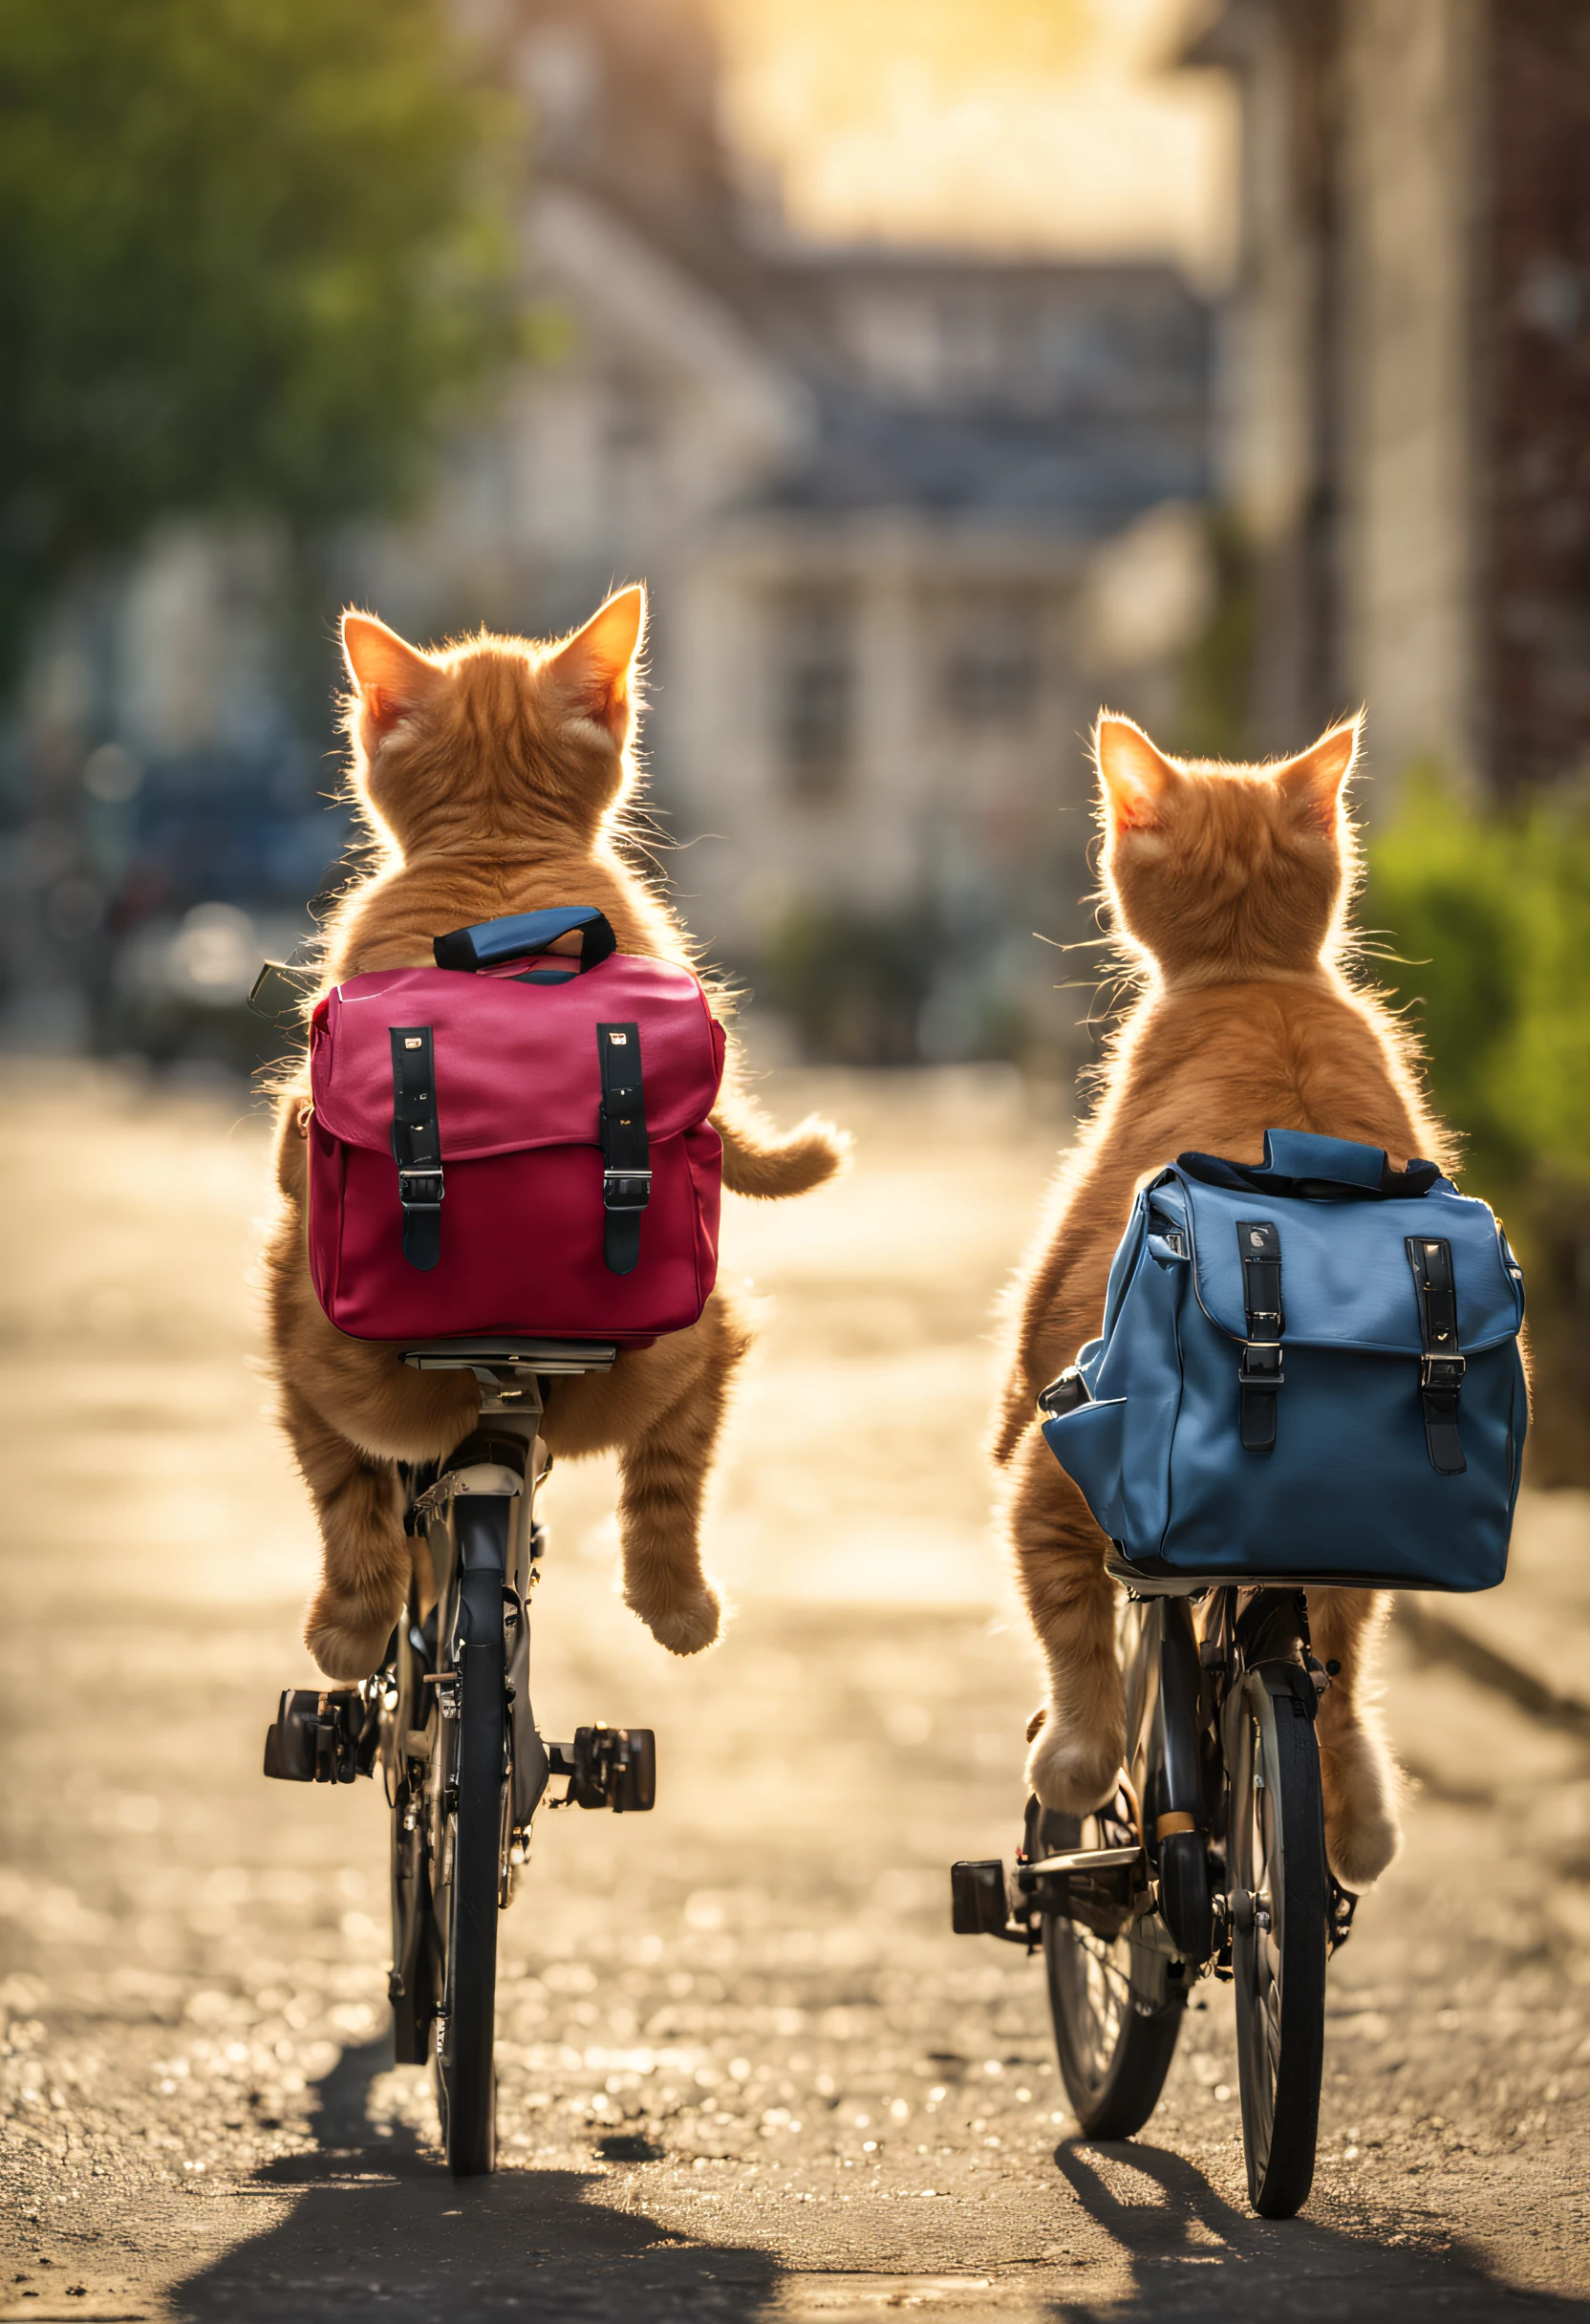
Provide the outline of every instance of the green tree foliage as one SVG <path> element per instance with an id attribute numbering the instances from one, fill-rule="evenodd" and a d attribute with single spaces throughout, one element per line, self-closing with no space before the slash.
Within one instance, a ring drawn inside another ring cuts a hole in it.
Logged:
<path id="1" fill-rule="evenodd" d="M 0 0 L 0 571 L 11 613 L 79 560 L 123 545 L 165 509 L 269 510 L 300 525 L 385 505 L 404 494 L 434 420 L 505 338 L 506 240 L 493 224 L 492 175 L 508 147 L 497 101 L 466 79 L 438 0 Z"/>
<path id="2" fill-rule="evenodd" d="M 1365 921 L 1385 931 L 1395 958 L 1380 970 L 1422 1025 L 1435 1103 L 1466 1138 L 1463 1189 L 1489 1198 L 1501 1215 L 1526 1270 L 1534 1353 L 1533 1471 L 1538 1483 L 1590 1483 L 1590 812 L 1581 797 L 1541 798 L 1514 814 L 1482 813 L 1455 801 L 1429 773 L 1409 779 L 1398 815 L 1371 840 Z"/>
<path id="3" fill-rule="evenodd" d="M 1387 932 L 1396 958 L 1382 972 L 1420 1018 L 1430 1056 L 1433 1091 L 1442 1109 L 1465 1133 L 1476 1191 L 1514 1191 L 1539 1166 L 1590 1186 L 1590 816 L 1578 802 L 1542 799 L 1514 816 L 1483 814 L 1455 801 L 1429 775 L 1409 780 L 1399 814 L 1372 840 L 1366 917 Z"/>

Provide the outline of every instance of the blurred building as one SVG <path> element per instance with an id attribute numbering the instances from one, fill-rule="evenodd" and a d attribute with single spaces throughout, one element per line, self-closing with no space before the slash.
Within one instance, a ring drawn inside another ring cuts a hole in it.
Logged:
<path id="1" fill-rule="evenodd" d="M 486 626 L 554 634 L 585 617 L 616 581 L 646 578 L 654 612 L 646 738 L 666 868 L 692 925 L 810 1051 L 867 1059 L 1041 1054 L 1062 1068 L 1083 1049 L 1076 970 L 1035 937 L 1090 936 L 1086 732 L 1106 699 L 1176 736 L 1182 656 L 1208 617 L 1209 315 L 1170 267 L 1028 263 L 879 249 L 816 251 L 791 245 L 773 206 L 737 184 L 717 127 L 717 58 L 694 0 L 471 0 L 469 26 L 491 42 L 532 123 L 536 188 L 524 219 L 526 306 L 532 354 L 490 415 L 461 436 L 427 508 L 413 522 L 349 531 L 327 549 L 323 631 L 341 597 L 367 604 L 421 642 Z M 143 1038 L 129 1000 L 183 943 L 218 976 L 226 930 L 313 891 L 340 829 L 315 810 L 326 728 L 271 669 L 285 572 L 269 541 L 179 531 L 160 542 L 101 624 L 99 727 L 125 755 L 82 813 L 100 825 L 109 934 L 98 938 L 112 1038 Z"/>
<path id="2" fill-rule="evenodd" d="M 495 429 L 471 439 L 425 527 L 361 542 L 350 577 L 388 619 L 423 635 L 471 618 L 545 631 L 580 619 L 616 578 L 648 578 L 655 616 L 648 742 L 675 882 L 693 923 L 823 1050 L 884 1058 L 1073 1048 L 1079 1001 L 1034 934 L 1078 936 L 1089 829 L 1085 737 L 1105 698 L 1174 726 L 1180 656 L 1207 616 L 1208 314 L 1169 267 L 1014 263 L 978 257 L 796 247 L 736 189 L 716 131 L 715 59 L 692 10 L 548 3 L 517 11 L 512 60 L 535 113 L 539 180 L 527 244 L 548 351 L 518 383 Z"/>
<path id="3" fill-rule="evenodd" d="M 1291 747 L 1347 704 L 1368 701 L 1370 750 L 1384 778 L 1423 757 L 1502 791 L 1576 773 L 1590 758 L 1590 10 L 1568 0 L 1228 0 L 1189 57 L 1237 75 L 1245 110 L 1241 277 L 1230 311 L 1219 471 L 1257 559 L 1249 723 L 1260 747 Z"/>

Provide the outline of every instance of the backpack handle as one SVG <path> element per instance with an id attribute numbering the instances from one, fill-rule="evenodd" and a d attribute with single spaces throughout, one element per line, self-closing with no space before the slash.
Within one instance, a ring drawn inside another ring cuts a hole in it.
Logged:
<path id="1" fill-rule="evenodd" d="M 1435 1163 L 1413 1158 L 1401 1173 L 1391 1171 L 1385 1149 L 1310 1133 L 1275 1129 L 1265 1131 L 1263 1163 L 1257 1167 L 1194 1152 L 1178 1156 L 1178 1166 L 1199 1180 L 1238 1190 L 1373 1199 L 1423 1195 L 1439 1180 L 1440 1173 Z"/>
<path id="2" fill-rule="evenodd" d="M 576 954 L 559 956 L 569 958 L 569 976 L 598 966 L 616 951 L 616 940 L 609 920 L 596 906 L 548 909 L 498 917 L 434 938 L 433 951 L 438 967 L 471 973 L 549 951 L 573 935 L 580 938 Z"/>
<path id="3" fill-rule="evenodd" d="M 1313 1181 L 1353 1192 L 1380 1193 L 1387 1175 L 1387 1158 L 1384 1149 L 1330 1137 L 1283 1130 L 1270 1130 L 1265 1132 L 1263 1172 L 1277 1176 Z"/>

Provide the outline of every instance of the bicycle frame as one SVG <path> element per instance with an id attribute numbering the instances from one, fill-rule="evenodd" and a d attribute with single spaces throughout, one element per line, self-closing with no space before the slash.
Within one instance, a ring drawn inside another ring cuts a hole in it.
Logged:
<path id="1" fill-rule="evenodd" d="M 1138 1628 L 1135 1651 L 1124 1657 L 1128 1703 L 1128 1768 L 1137 1791 L 1141 1834 L 1149 1871 L 1158 1883 L 1158 1909 L 1184 1960 L 1194 1974 L 1230 1964 L 1231 1935 L 1227 1889 L 1210 1881 L 1206 1867 L 1212 1848 L 1224 1863 L 1228 1835 L 1227 1774 L 1246 1680 L 1260 1669 L 1278 1666 L 1312 1718 L 1318 1698 L 1303 1593 L 1272 1588 L 1224 1584 L 1200 1590 L 1128 1592 L 1127 1621 Z"/>
<path id="2" fill-rule="evenodd" d="M 1209 1582 L 1140 1587 L 1133 1582 L 1121 1603 L 1121 1643 L 1127 1714 L 1125 1780 L 1137 1847 L 1046 1858 L 1021 1853 L 1010 1883 L 997 1862 L 957 1865 L 955 1926 L 958 1933 L 994 1934 L 1037 1949 L 1042 1913 L 1070 1917 L 1072 1883 L 1079 1884 L 1086 1911 L 1097 1914 L 1110 1896 L 1123 1922 L 1152 1911 L 1164 1919 L 1180 1961 L 1201 1975 L 1215 1954 L 1229 1955 L 1230 1930 L 1210 1928 L 1224 1918 L 1225 1898 L 1190 1879 L 1190 1862 L 1225 1848 L 1225 1768 L 1233 1707 L 1251 1674 L 1277 1666 L 1311 1716 L 1323 1674 L 1312 1656 L 1303 1593 L 1278 1588 Z"/>
<path id="3" fill-rule="evenodd" d="M 433 2063 L 447 2159 L 457 2176 L 490 2171 L 494 2161 L 493 2048 L 498 1912 L 509 1903 L 536 1815 L 556 1775 L 569 1786 L 550 1805 L 635 1812 L 655 1805 L 655 1756 L 651 1730 L 582 1726 L 569 1743 L 546 1742 L 536 1727 L 529 1684 L 529 1603 L 545 1541 L 535 1515 L 538 1489 L 551 1465 L 539 1432 L 549 1379 L 612 1366 L 617 1348 L 604 1343 L 495 1340 L 428 1344 L 402 1355 L 416 1368 L 469 1370 L 480 1385 L 480 1422 L 440 1466 L 404 1470 L 405 1529 L 414 1545 L 407 1600 L 381 1670 L 356 1688 L 287 1690 L 267 1741 L 266 1775 L 300 1781 L 351 1781 L 379 1765 L 394 1819 L 392 1863 L 394 1965 L 390 1983 L 397 2063 Z"/>

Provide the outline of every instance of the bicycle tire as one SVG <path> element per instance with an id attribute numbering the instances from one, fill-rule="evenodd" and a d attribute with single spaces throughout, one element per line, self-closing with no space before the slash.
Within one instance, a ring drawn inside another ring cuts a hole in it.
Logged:
<path id="1" fill-rule="evenodd" d="M 1083 2136 L 1101 2141 L 1128 2139 L 1146 2124 L 1158 2103 L 1174 2052 L 1183 2012 L 1182 1996 L 1171 1991 L 1168 1958 L 1129 1928 L 1111 1941 L 1059 1916 L 1045 1915 L 1042 1926 L 1045 1975 L 1060 2072 Z M 1039 1854 L 1118 1843 L 1126 1834 L 1108 1816 L 1068 1817 L 1050 1811 L 1039 1818 L 1034 1838 Z"/>
<path id="2" fill-rule="evenodd" d="M 1250 1671 L 1233 1704 L 1227 1733 L 1231 1789 L 1229 1856 L 1240 2097 L 1249 2195 L 1256 2212 L 1266 2218 L 1293 2217 L 1311 2192 L 1322 2072 L 1329 1888 L 1325 1858 L 1319 1756 L 1313 1718 L 1289 1668 L 1271 1665 Z"/>
<path id="3" fill-rule="evenodd" d="M 498 1919 L 502 1896 L 507 1776 L 505 1667 L 503 1594 L 511 1503 L 503 1497 L 460 1497 L 454 1505 L 461 1565 L 453 1640 L 457 1717 L 440 1722 L 451 1733 L 445 1775 L 435 1796 L 440 1821 L 439 1919 L 445 1930 L 444 1980 L 436 2038 L 437 2094 L 448 2166 L 455 2177 L 484 2175 L 495 2167 L 494 2043 Z"/>

